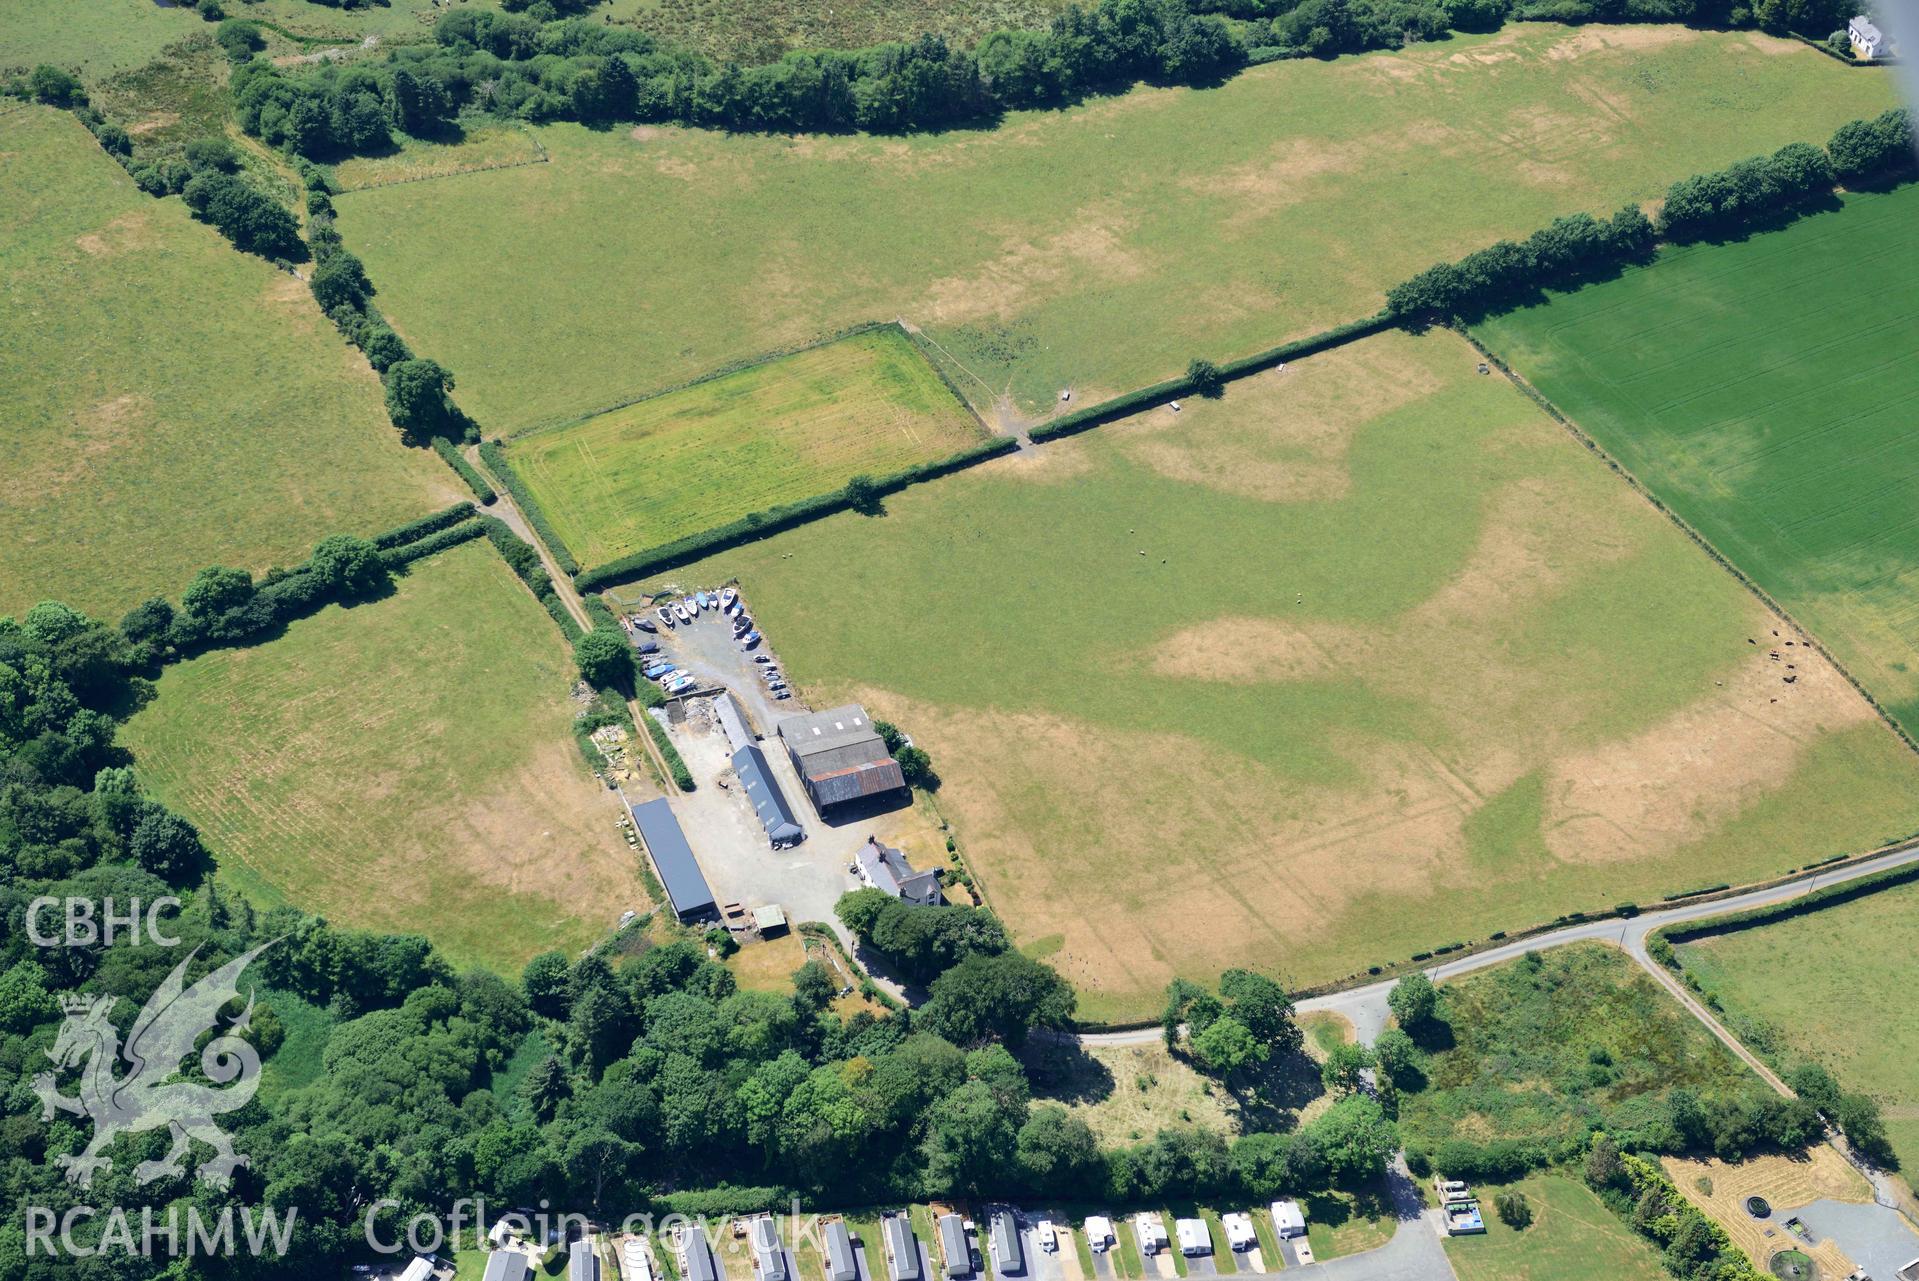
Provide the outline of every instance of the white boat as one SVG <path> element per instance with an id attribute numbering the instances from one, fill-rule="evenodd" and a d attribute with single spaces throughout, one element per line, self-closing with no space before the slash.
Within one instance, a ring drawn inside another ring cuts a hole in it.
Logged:
<path id="1" fill-rule="evenodd" d="M 725 610 L 730 610 L 737 599 L 738 593 L 734 588 L 728 587 L 721 590 L 719 596 L 721 608 Z"/>
<path id="2" fill-rule="evenodd" d="M 682 622 L 691 622 L 691 616 L 684 605 L 680 604 L 676 604 L 673 608 L 674 615 Z"/>
<path id="3" fill-rule="evenodd" d="M 697 616 L 700 610 L 700 606 L 697 597 L 689 596 L 684 599 L 684 604 L 690 616 Z"/>

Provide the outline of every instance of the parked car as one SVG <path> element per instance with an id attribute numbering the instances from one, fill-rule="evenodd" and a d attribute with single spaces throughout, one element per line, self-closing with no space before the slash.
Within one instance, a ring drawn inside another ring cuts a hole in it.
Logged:
<path id="1" fill-rule="evenodd" d="M 766 665 L 771 665 L 774 661 L 768 654 L 759 654 L 752 657 L 753 661 L 759 664 Z"/>
<path id="2" fill-rule="evenodd" d="M 782 690 L 773 694 L 774 701 L 785 701 L 791 697 L 790 691 Z"/>

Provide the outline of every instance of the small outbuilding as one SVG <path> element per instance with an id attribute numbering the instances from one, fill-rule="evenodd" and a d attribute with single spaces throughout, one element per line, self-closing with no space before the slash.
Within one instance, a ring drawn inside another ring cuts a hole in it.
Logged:
<path id="1" fill-rule="evenodd" d="M 1002 1209 L 994 1212 L 990 1222 L 990 1239 L 997 1271 L 1021 1273 L 1024 1269 L 1023 1251 L 1019 1228 L 1015 1217 L 1010 1211 Z"/>
<path id="2" fill-rule="evenodd" d="M 531 1271 L 527 1255 L 518 1250 L 500 1249 L 488 1254 L 481 1281 L 530 1281 Z"/>
<path id="3" fill-rule="evenodd" d="M 1281 1200 L 1271 1203 L 1270 1211 L 1276 1235 L 1282 1240 L 1305 1236 L 1307 1232 L 1306 1219 L 1300 1206 L 1296 1201 Z"/>
<path id="4" fill-rule="evenodd" d="M 822 1233 L 824 1248 L 826 1281 L 858 1281 L 857 1258 L 847 1226 L 843 1219 L 833 1219 L 823 1224 Z"/>
<path id="5" fill-rule="evenodd" d="M 745 711 L 731 691 L 724 691 L 713 700 L 715 715 L 731 750 L 737 751 L 757 742 L 757 737 L 752 730 Z"/>
<path id="6" fill-rule="evenodd" d="M 921 1262 L 918 1242 L 912 1231 L 909 1218 L 903 1212 L 883 1218 L 882 1234 L 891 1272 L 896 1281 L 921 1281 Z"/>
<path id="7" fill-rule="evenodd" d="M 719 1281 L 718 1268 L 710 1245 L 703 1230 L 689 1226 L 681 1229 L 680 1246 L 685 1281 Z"/>
<path id="8" fill-rule="evenodd" d="M 968 1276 L 973 1272 L 971 1249 L 962 1218 L 956 1213 L 949 1213 L 939 1217 L 936 1225 L 945 1265 L 945 1275 L 954 1278 Z"/>
<path id="9" fill-rule="evenodd" d="M 784 1245 L 780 1240 L 777 1225 L 771 1215 L 763 1214 L 753 1220 L 750 1227 L 750 1235 L 754 1265 L 759 1281 L 787 1281 Z"/>

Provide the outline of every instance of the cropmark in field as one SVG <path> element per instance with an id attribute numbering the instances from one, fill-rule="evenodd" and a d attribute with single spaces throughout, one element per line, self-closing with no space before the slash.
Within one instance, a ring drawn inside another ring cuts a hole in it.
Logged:
<path id="1" fill-rule="evenodd" d="M 816 704 L 852 696 L 915 734 L 945 782 L 939 797 L 992 901 L 1024 944 L 1048 939 L 1093 1019 L 1150 1015 L 1166 980 L 1250 963 L 1313 984 L 1448 943 L 1720 881 L 1738 881 L 1903 835 L 1919 825 L 1919 763 L 1836 672 L 1808 655 L 1790 686 L 1751 639 L 1775 625 L 1754 598 L 1504 380 L 1475 373 L 1476 353 L 1450 334 L 1372 337 L 1234 385 L 1223 400 L 1158 410 L 894 496 L 883 519 L 841 515 L 675 572 L 685 582 L 740 577 L 757 619 Z"/>
<path id="2" fill-rule="evenodd" d="M 1806 46 L 1764 35 L 1656 27 L 1520 24 L 1386 53 L 1266 64 L 1212 89 L 1144 88 L 1059 111 L 1015 113 L 997 126 L 904 137 L 751 135 L 647 125 L 600 132 L 565 124 L 538 128 L 552 163 L 349 193 L 337 200 L 341 230 L 380 288 L 379 306 L 412 341 L 459 373 L 459 402 L 494 434 L 565 422 L 771 350 L 788 349 L 875 319 L 905 317 L 945 349 L 942 364 L 982 413 L 1008 428 L 1058 411 L 1063 388 L 1075 407 L 1177 374 L 1196 356 L 1222 361 L 1372 314 L 1391 286 L 1433 263 L 1536 228 L 1560 214 L 1658 198 L 1673 180 L 1797 140 L 1823 140 L 1843 121 L 1884 111 L 1896 98 L 1886 72 L 1845 68 Z"/>
<path id="3" fill-rule="evenodd" d="M 617 807 L 590 776 L 571 737 L 571 665 L 549 619 L 488 545 L 470 543 L 416 564 L 391 598 L 294 622 L 282 638 L 251 648 L 210 653 L 172 668 L 158 681 L 158 697 L 124 727 L 143 785 L 198 825 L 218 860 L 221 880 L 264 905 L 287 901 L 351 927 L 425 934 L 458 964 L 484 963 L 511 975 L 533 954 L 552 947 L 575 952 L 612 927 L 623 909 L 648 906 L 636 861 L 614 828 Z"/>
<path id="4" fill-rule="evenodd" d="M 1652 266 L 1486 323 L 1484 340 L 1815 634 L 1909 731 L 1919 736 L 1919 359 L 1919 184 L 1888 193 L 1848 195 L 1842 209 L 1738 242 L 1665 252 Z M 1869 246 L 1876 266 L 1861 270 L 1861 246 Z"/>
<path id="5" fill-rule="evenodd" d="M 565 426 L 517 438 L 508 444 L 508 457 L 577 559 L 592 566 L 773 507 L 839 489 L 857 473 L 885 474 L 948 456 L 984 438 L 980 424 L 897 326 L 879 326 L 830 343 L 753 365 Z"/>
<path id="6" fill-rule="evenodd" d="M 7 485 L 0 492 L 0 613 L 20 611 L 49 595 L 113 621 L 149 595 L 176 595 L 200 568 L 216 562 L 260 570 L 303 560 L 317 540 L 337 532 L 368 533 L 401 524 L 465 496 L 441 463 L 401 445 L 385 411 L 379 381 L 358 353 L 343 345 L 301 281 L 234 250 L 212 229 L 194 222 L 180 201 L 146 197 L 70 114 L 25 106 L 0 117 L 0 390 L 7 426 Z"/>

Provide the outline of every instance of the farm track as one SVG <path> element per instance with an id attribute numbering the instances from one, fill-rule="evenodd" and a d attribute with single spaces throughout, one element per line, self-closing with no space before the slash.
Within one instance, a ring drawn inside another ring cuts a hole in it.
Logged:
<path id="1" fill-rule="evenodd" d="M 586 613 L 582 599 L 574 587 L 570 576 L 562 571 L 543 542 L 534 532 L 518 508 L 502 478 L 491 473 L 479 456 L 477 448 L 469 447 L 466 451 L 467 460 L 485 474 L 491 475 L 497 495 L 495 511 L 517 535 L 536 549 L 553 585 L 557 597 L 582 629 L 591 631 L 594 622 Z M 672 775 L 651 734 L 640 730 L 640 718 L 649 713 L 635 698 L 626 701 L 630 714 L 635 720 L 635 737 L 640 741 L 660 780 L 670 780 Z"/>

